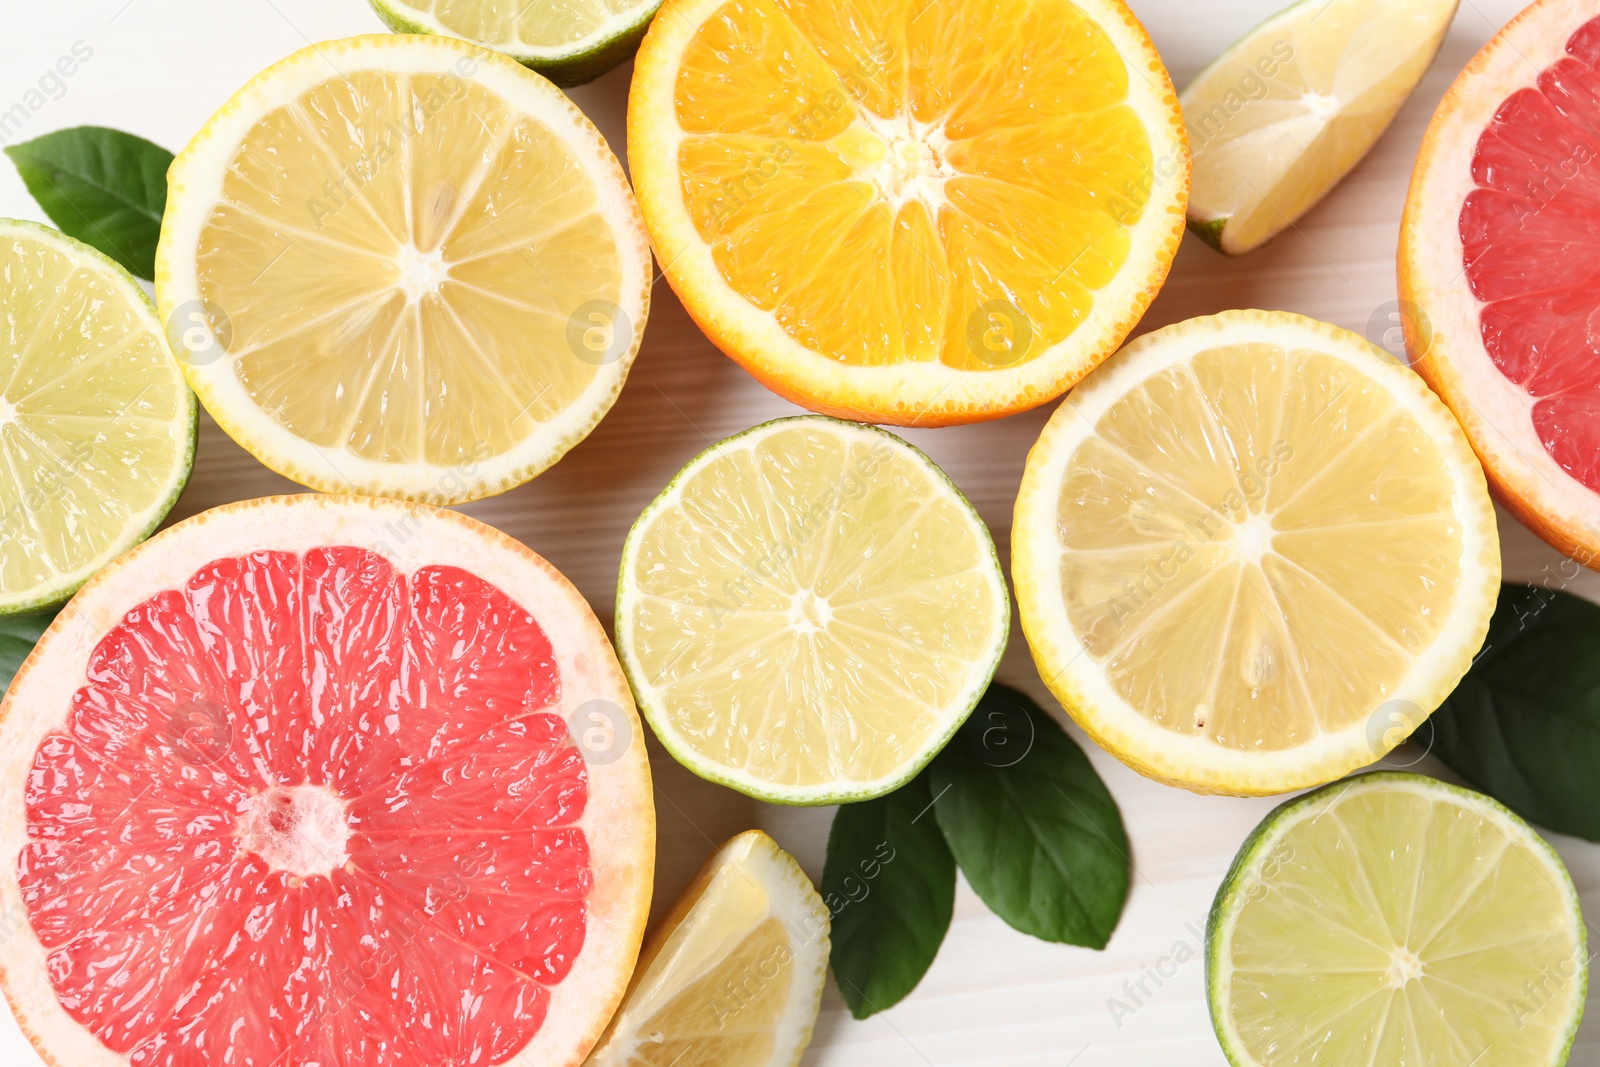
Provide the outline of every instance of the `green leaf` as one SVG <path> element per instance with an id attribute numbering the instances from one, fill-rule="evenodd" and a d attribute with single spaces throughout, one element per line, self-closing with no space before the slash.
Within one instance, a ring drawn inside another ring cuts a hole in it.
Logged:
<path id="1" fill-rule="evenodd" d="M 939 824 L 967 880 L 992 911 L 1016 929 L 1049 941 L 1103 948 L 1118 923 L 1129 889 L 1131 863 L 1128 842 L 1116 803 L 1079 746 L 1030 697 L 1004 686 L 993 684 L 956 737 L 931 765 L 931 781 Z"/>
<path id="2" fill-rule="evenodd" d="M 0 694 L 7 688 L 23 662 L 55 615 L 55 610 L 41 614 L 15 616 L 0 618 Z"/>
<path id="3" fill-rule="evenodd" d="M 1433 751 L 1459 774 L 1530 821 L 1556 831 L 1600 842 L 1600 807 L 1594 800 L 1595 783 L 1600 781 L 1600 607 L 1577 597 L 1541 587 L 1504 585 L 1483 650 L 1459 686 L 1433 716 Z"/>
<path id="4" fill-rule="evenodd" d="M 5 148 L 33 197 L 61 230 L 106 254 L 138 277 L 153 279 L 155 254 L 167 192 L 166 172 L 174 156 L 165 149 L 139 137 L 108 128 L 86 126 L 62 130 Z"/>
<path id="5" fill-rule="evenodd" d="M 953 914 L 957 867 L 934 816 L 927 771 L 900 789 L 876 800 L 840 806 L 831 825 L 821 891 L 832 915 L 831 962 L 841 994 L 855 1019 L 866 1018 L 897 1003 L 912 991 L 931 965 L 946 934 Z"/>

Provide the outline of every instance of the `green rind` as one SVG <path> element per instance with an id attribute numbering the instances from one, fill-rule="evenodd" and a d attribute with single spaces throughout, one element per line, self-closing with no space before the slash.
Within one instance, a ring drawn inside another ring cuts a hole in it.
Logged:
<path id="1" fill-rule="evenodd" d="M 93 571 L 80 582 L 31 599 L 7 598 L 0 593 L 0 617 L 34 614 L 55 609 L 64 604 L 99 570 L 127 551 L 150 537 L 167 517 L 186 487 L 192 475 L 197 446 L 198 402 L 180 372 L 179 377 L 184 386 L 183 394 L 187 399 L 188 447 L 181 459 L 181 472 L 163 499 L 158 502 L 144 526 L 132 530 L 99 557 Z M 76 252 L 89 255 L 126 280 L 158 325 L 156 332 L 165 347 L 165 332 L 159 328 L 159 314 L 153 302 L 129 271 L 97 249 L 55 229 L 31 221 L 0 218 L 0 228 L 16 227 L 37 232 L 45 238 L 70 245 Z"/>
<path id="2" fill-rule="evenodd" d="M 614 619 L 614 637 L 619 659 L 639 709 L 658 740 L 674 759 L 699 777 L 763 801 L 786 806 L 811 807 L 860 802 L 887 795 L 915 778 L 952 739 L 980 702 L 996 672 L 1008 643 L 1012 614 L 1010 596 L 993 537 L 975 507 L 943 470 L 919 448 L 880 427 L 816 414 L 772 419 L 715 443 L 691 459 L 641 513 L 625 539 L 619 568 Z M 638 546 L 641 531 L 687 475 L 718 452 L 751 435 L 775 425 L 791 422 L 809 422 L 833 424 L 878 434 L 909 450 L 945 483 L 955 498 L 965 505 L 985 540 L 1000 588 L 1006 590 L 1004 614 L 996 648 L 973 700 L 951 720 L 946 731 L 895 778 L 873 787 L 797 798 L 778 789 L 764 789 L 731 780 L 710 764 L 677 743 L 657 722 L 662 716 L 647 692 L 634 680 L 637 668 L 623 622 L 627 580 Z"/>
<path id="3" fill-rule="evenodd" d="M 594 80 L 631 58 L 635 53 L 659 7 L 661 0 L 639 11 L 637 20 L 608 36 L 579 42 L 570 50 L 554 56 L 541 56 L 501 48 L 487 42 L 470 41 L 475 44 L 504 54 L 563 88 L 578 86 Z M 412 19 L 387 0 L 369 0 L 370 6 L 389 29 L 397 34 L 438 35 L 442 32 Z"/>
<path id="4" fill-rule="evenodd" d="M 1231 256 L 1238 254 L 1230 251 L 1224 247 L 1222 235 L 1232 216 L 1206 220 L 1197 219 L 1191 215 L 1187 217 L 1187 228 L 1207 244 L 1220 253 Z"/>
<path id="5" fill-rule="evenodd" d="M 1232 1067 L 1263 1067 L 1224 1038 L 1223 1013 L 1218 987 L 1221 919 L 1241 889 L 1246 870 L 1253 871 L 1267 841 L 1284 819 L 1295 811 L 1353 788 L 1367 788 L 1384 781 L 1401 781 L 1464 797 L 1496 809 L 1540 844 L 1562 874 L 1569 899 L 1579 915 L 1579 954 L 1584 961 L 1576 998 L 1577 1009 L 1570 1024 L 1563 1048 L 1548 1064 L 1528 1064 L 1523 1067 L 1563 1067 L 1568 1061 L 1584 1012 L 1588 983 L 1587 926 L 1581 915 L 1580 899 L 1567 867 L 1553 847 L 1521 817 L 1490 796 L 1427 776 L 1400 771 L 1379 771 L 1356 775 L 1327 785 L 1284 802 L 1275 807 L 1247 837 L 1237 853 L 1214 898 L 1206 926 L 1205 985 L 1209 1012 L 1218 1042 Z"/>

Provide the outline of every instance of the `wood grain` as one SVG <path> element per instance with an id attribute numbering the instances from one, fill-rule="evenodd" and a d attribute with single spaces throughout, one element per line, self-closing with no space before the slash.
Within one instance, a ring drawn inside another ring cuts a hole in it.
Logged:
<path id="1" fill-rule="evenodd" d="M 1217 1067 L 1225 1062 L 1212 1035 L 1203 998 L 1202 930 L 1213 894 L 1237 846 L 1275 802 L 1200 797 L 1148 782 L 1092 746 L 1074 729 L 1122 807 L 1134 850 L 1135 884 L 1123 922 L 1104 953 L 1044 944 L 1009 930 L 962 885 L 949 937 L 927 978 L 907 1002 L 866 1022 L 853 1022 L 830 987 L 805 1067 L 1068 1067 Z M 19 138 L 82 122 L 120 126 L 177 148 L 251 74 L 307 42 L 382 29 L 361 0 L 96 0 L 86 3 L 9 5 L 0 46 L 0 111 L 12 104 L 76 40 L 96 49 L 62 96 L 31 115 Z M 618 405 L 592 436 L 533 484 L 462 509 L 525 542 L 560 567 L 609 621 L 622 540 L 636 515 L 682 465 L 710 443 L 762 421 L 798 411 L 758 385 L 701 337 L 664 282 L 657 285 L 643 349 Z M 1399 219 L 1414 155 L 1430 114 L 1454 75 L 1518 5 L 1514 0 L 1467 0 L 1430 76 L 1376 150 L 1338 190 L 1280 240 L 1241 260 L 1226 260 L 1191 238 L 1140 331 L 1231 307 L 1299 311 L 1362 332 L 1395 296 L 1394 257 Z M 674 897 L 717 842 L 755 825 L 766 829 L 818 877 L 831 811 L 771 807 L 703 782 L 676 765 L 651 740 L 660 822 L 657 912 Z M 905 434 L 946 469 L 978 507 L 1006 554 L 1012 504 L 1026 455 L 1049 408 L 991 424 Z M 1281 5 L 1275 0 L 1133 0 L 1180 85 L 1229 42 Z M 232 500 L 299 490 L 265 469 L 203 417 L 198 467 L 173 519 Z M 620 150 L 628 71 L 624 69 L 572 94 Z M 1508 578 L 1535 578 L 1561 559 L 1509 518 L 1501 518 Z M 1556 836 L 1591 913 L 1600 917 L 1600 847 Z M 1047 701 L 1015 627 L 999 677 Z M 42 217 L 12 173 L 0 166 L 0 216 Z M 0 1063 L 38 1063 L 7 1014 L 0 1013 Z M 1600 1064 L 1600 1012 L 1590 1013 L 1571 1063 Z M 1387 761 L 1449 776 L 1430 756 L 1403 750 Z M 1568 588 L 1600 601 L 1600 575 L 1586 573 Z"/>

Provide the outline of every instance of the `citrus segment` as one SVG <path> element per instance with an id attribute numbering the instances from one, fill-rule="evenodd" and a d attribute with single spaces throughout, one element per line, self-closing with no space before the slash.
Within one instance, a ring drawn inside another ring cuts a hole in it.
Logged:
<path id="1" fill-rule="evenodd" d="M 232 505 L 178 526 L 115 566 L 73 602 L 19 673 L 4 710 L 7 785 L 2 846 L 17 859 L 0 876 L 0 895 L 25 907 L 27 933 L 0 947 L 8 994 L 37 1047 L 55 1062 L 161 1064 L 195 1062 L 431 1065 L 572 1062 L 586 1051 L 622 991 L 648 903 L 653 824 L 642 752 L 589 752 L 575 744 L 566 721 L 575 709 L 603 700 L 620 735 L 632 736 L 634 722 L 607 644 L 579 596 L 539 559 L 470 521 L 355 500 L 301 497 Z M 405 517 L 412 542 L 398 553 L 384 543 Z"/>
<path id="2" fill-rule="evenodd" d="M 562 86 L 579 85 L 603 74 L 631 56 L 661 0 L 369 0 L 377 13 L 395 33 L 436 33 L 462 38 L 506 54 Z"/>
<path id="3" fill-rule="evenodd" d="M 1181 97 L 1195 154 L 1189 217 L 1197 233 L 1225 253 L 1240 254 L 1260 246 L 1291 226 L 1340 182 L 1380 139 L 1434 61 L 1460 0 L 1303 0 L 1259 26 L 1229 48 L 1186 89 Z"/>
<path id="4" fill-rule="evenodd" d="M 64 601 L 99 568 L 150 533 L 167 514 L 187 481 L 193 460 L 196 422 L 195 401 L 170 355 L 149 301 L 127 272 L 91 248 L 56 231 L 31 223 L 0 219 L 0 417 L 0 506 L 5 531 L 0 540 L 0 615 L 39 610 Z"/>
<path id="5" fill-rule="evenodd" d="M 597 132 L 559 92 L 501 57 L 449 39 L 378 37 L 314 46 L 260 75 L 212 120 L 174 165 L 157 273 L 158 294 L 192 383 L 219 422 L 270 466 L 309 485 L 451 503 L 498 491 L 538 474 L 588 432 L 614 400 L 638 345 L 647 305 L 647 248 L 622 172 Z"/>
<path id="6" fill-rule="evenodd" d="M 646 716 L 669 751 L 697 773 L 762 798 L 791 803 L 830 803 L 884 793 L 915 774 L 959 726 L 991 679 L 1009 627 L 1009 602 L 989 534 L 964 497 L 924 455 L 888 433 L 829 419 L 807 417 L 774 421 L 720 443 L 693 460 L 643 513 L 625 543 L 619 583 L 616 633 L 622 659 Z"/>
<path id="7" fill-rule="evenodd" d="M 1302 1064 L 1444 1062 L 1523 1067 L 1564 1065 L 1584 1004 L 1588 960 L 1584 924 L 1569 873 L 1553 850 L 1517 817 L 1487 797 L 1412 774 L 1360 775 L 1277 808 L 1247 840 L 1215 900 L 1208 928 L 1208 992 L 1218 1036 L 1234 1067 Z"/>
<path id="8" fill-rule="evenodd" d="M 1036 405 L 1070 385 L 1113 348 L 1151 299 L 1176 252 L 1176 219 L 1186 196 L 1187 154 L 1169 83 L 1143 30 L 1118 1 L 864 5 L 835 0 L 675 0 L 643 46 L 630 103 L 630 152 L 646 217 L 671 283 L 715 341 L 771 387 L 818 410 L 901 424 L 970 421 Z"/>
<path id="9" fill-rule="evenodd" d="M 1382 707 L 1403 708 L 1413 728 L 1457 682 L 1483 638 L 1499 582 L 1498 543 L 1482 477 L 1453 421 L 1416 379 L 1350 334 L 1296 316 L 1240 311 L 1160 330 L 1133 344 L 1070 396 L 1034 447 L 1019 497 L 1013 536 L 1014 572 L 1025 630 L 1046 683 L 1098 741 L 1145 773 L 1207 791 L 1272 792 L 1325 780 L 1381 756 L 1395 740 L 1368 736 L 1367 721 Z"/>
<path id="10" fill-rule="evenodd" d="M 589 1063 L 589 1067 L 794 1067 L 810 1039 L 826 975 L 829 951 L 829 914 L 815 888 L 794 860 L 761 831 L 749 831 L 726 843 L 688 886 L 648 942 L 626 999 Z"/>
<path id="11" fill-rule="evenodd" d="M 1600 381 L 1591 344 L 1597 302 L 1589 282 L 1600 269 L 1584 236 L 1595 230 L 1600 194 L 1589 165 L 1600 150 L 1592 132 L 1600 114 L 1600 3 L 1534 3 L 1484 48 L 1458 79 L 1434 116 L 1414 177 L 1402 232 L 1400 269 L 1409 348 L 1419 370 L 1455 411 L 1480 455 L 1497 494 L 1536 532 L 1583 564 L 1592 565 L 1600 548 L 1600 470 L 1594 414 L 1600 410 Z"/>

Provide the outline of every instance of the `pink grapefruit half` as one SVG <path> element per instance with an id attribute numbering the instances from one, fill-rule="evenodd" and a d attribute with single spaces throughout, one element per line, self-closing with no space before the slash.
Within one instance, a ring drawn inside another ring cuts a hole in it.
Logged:
<path id="1" fill-rule="evenodd" d="M 1460 419 L 1498 496 L 1529 528 L 1582 564 L 1600 567 L 1600 0 L 1539 0 L 1502 29 L 1467 66 L 1443 100 L 1427 133 L 1413 179 L 1403 222 L 1399 258 L 1402 318 L 1413 363 Z"/>
<path id="2" fill-rule="evenodd" d="M 580 594 L 542 558 L 486 526 L 448 510 L 357 498 L 296 496 L 225 505 L 172 527 L 102 571 L 68 604 L 25 663 L 0 708 L 0 910 L 10 934 L 0 942 L 0 980 L 22 1027 L 47 1062 L 65 1067 L 305 1067 L 565 1067 L 581 1063 L 620 1000 L 635 962 L 651 894 L 655 822 L 648 766 L 632 702 L 608 639 Z"/>

